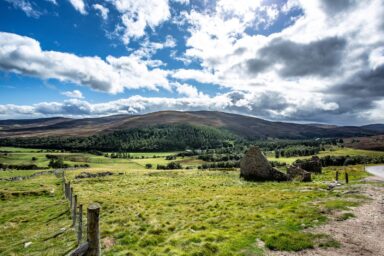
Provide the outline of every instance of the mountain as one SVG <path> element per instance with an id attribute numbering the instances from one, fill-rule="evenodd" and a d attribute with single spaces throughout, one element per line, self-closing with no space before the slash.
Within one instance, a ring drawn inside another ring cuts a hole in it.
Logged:
<path id="1" fill-rule="evenodd" d="M 372 124 L 368 125 L 362 126 L 363 129 L 368 130 L 379 132 L 380 132 L 384 133 L 384 124 Z"/>
<path id="2" fill-rule="evenodd" d="M 197 126 L 206 126 L 217 129 L 229 131 L 231 133 L 244 138 L 257 139 L 275 138 L 284 139 L 305 139 L 321 137 L 344 137 L 367 136 L 380 134 L 384 134 L 384 124 L 378 124 L 362 126 L 342 126 L 307 124 L 302 124 L 279 122 L 273 122 L 253 117 L 229 113 L 210 111 L 178 112 L 180 111 L 163 111 L 140 115 L 119 115 L 94 118 L 75 119 L 58 117 L 50 118 L 23 120 L 0 120 L 0 138 L 29 137 L 84 137 L 94 135 L 104 135 L 117 131 L 142 128 L 156 126 L 166 126 L 179 124 Z"/>

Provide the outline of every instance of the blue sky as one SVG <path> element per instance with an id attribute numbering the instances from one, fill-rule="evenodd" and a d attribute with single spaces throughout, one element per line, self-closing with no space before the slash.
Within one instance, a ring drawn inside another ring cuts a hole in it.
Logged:
<path id="1" fill-rule="evenodd" d="M 57 116 L 81 117 L 120 114 L 138 114 L 161 110 L 215 110 L 250 115 L 271 120 L 302 122 L 315 122 L 345 124 L 359 124 L 383 122 L 384 98 L 384 23 L 382 19 L 384 4 L 379 0 L 371 0 L 364 4 L 351 0 L 316 0 L 312 1 L 298 0 L 216 0 L 141 0 L 0 0 L 0 119 Z"/>

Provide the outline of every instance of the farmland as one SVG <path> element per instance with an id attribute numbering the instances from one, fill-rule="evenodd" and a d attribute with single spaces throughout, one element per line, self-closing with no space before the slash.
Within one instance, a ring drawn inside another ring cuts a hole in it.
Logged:
<path id="1" fill-rule="evenodd" d="M 86 162 L 91 167 L 65 171 L 66 179 L 71 182 L 80 203 L 86 206 L 92 202 L 101 204 L 101 237 L 103 254 L 109 255 L 263 255 L 266 251 L 258 245 L 257 241 L 262 241 L 268 249 L 293 251 L 316 247 L 338 246 L 338 242 L 328 235 L 315 233 L 304 233 L 307 228 L 323 224 L 328 221 L 332 213 L 339 212 L 348 213 L 350 208 L 363 202 L 364 198 L 357 194 L 344 193 L 360 184 L 359 180 L 367 175 L 359 165 L 343 167 L 327 167 L 322 174 L 315 175 L 313 183 L 284 182 L 253 183 L 240 180 L 238 171 L 214 170 L 197 170 L 196 167 L 203 162 L 195 157 L 177 157 L 173 160 L 166 160 L 165 156 L 177 154 L 176 152 L 156 153 L 130 153 L 131 159 L 113 158 L 85 153 L 51 152 L 12 148 L 1 148 L 0 162 L 14 164 L 34 162 L 38 166 L 44 168 L 48 166 L 47 154 L 59 155 L 65 158 L 65 163 L 73 165 Z M 55 255 L 67 252 L 76 247 L 75 230 L 69 226 L 71 222 L 68 203 L 63 199 L 61 178 L 51 174 L 16 182 L 1 181 L 0 224 L 2 231 L 0 237 L 0 251 L 15 255 L 41 255 L 42 250 L 47 255 Z M 333 180 L 335 170 L 344 170 L 350 174 L 350 185 L 341 187 L 331 192 L 327 190 L 326 182 Z M 319 154 L 363 154 L 374 156 L 384 153 L 341 148 Z M 172 161 L 180 162 L 183 167 L 193 168 L 186 170 L 155 170 L 156 164 L 165 164 Z M 115 175 L 105 177 L 79 179 L 75 177 L 83 171 L 93 173 L 111 170 Z M 0 178 L 29 175 L 38 171 L 20 170 L 0 171 Z M 144 168 L 147 163 L 153 164 L 153 169 Z M 291 163 L 295 158 L 279 159 Z M 24 246 L 27 242 L 32 242 L 28 247 Z"/>

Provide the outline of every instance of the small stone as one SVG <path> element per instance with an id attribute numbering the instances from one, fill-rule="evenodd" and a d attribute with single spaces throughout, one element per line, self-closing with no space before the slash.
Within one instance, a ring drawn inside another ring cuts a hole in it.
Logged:
<path id="1" fill-rule="evenodd" d="M 24 248 L 28 248 L 32 243 L 33 242 L 27 242 L 24 244 Z"/>

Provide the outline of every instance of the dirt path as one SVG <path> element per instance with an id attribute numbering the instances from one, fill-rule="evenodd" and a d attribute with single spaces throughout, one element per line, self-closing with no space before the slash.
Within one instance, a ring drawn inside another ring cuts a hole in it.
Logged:
<path id="1" fill-rule="evenodd" d="M 384 165 L 380 165 L 376 166 L 367 166 L 365 167 L 366 171 L 374 175 L 375 175 L 376 178 L 379 178 L 384 180 Z"/>
<path id="2" fill-rule="evenodd" d="M 366 203 L 353 209 L 352 211 L 355 217 L 344 221 L 333 221 L 325 225 L 309 230 L 312 233 L 322 233 L 329 234 L 341 244 L 340 248 L 330 248 L 326 249 L 318 248 L 311 250 L 306 250 L 299 252 L 292 253 L 284 252 L 274 252 L 270 251 L 265 254 L 275 256 L 384 256 L 384 187 L 377 186 L 369 184 L 365 184 L 360 187 L 362 193 L 372 199 Z"/>

